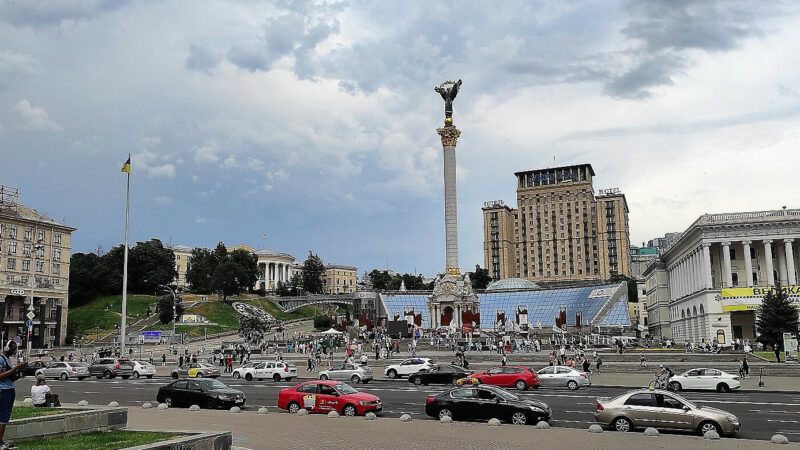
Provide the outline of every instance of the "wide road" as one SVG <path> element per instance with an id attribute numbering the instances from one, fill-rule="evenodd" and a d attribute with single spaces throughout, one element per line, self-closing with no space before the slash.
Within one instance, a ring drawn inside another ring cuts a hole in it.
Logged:
<path id="1" fill-rule="evenodd" d="M 783 433 L 793 441 L 800 440 L 800 392 L 786 392 L 782 393 L 742 391 L 724 394 L 713 392 L 681 392 L 682 396 L 692 402 L 726 410 L 736 415 L 742 422 L 741 438 L 768 440 L 776 433 Z M 62 402 L 71 403 L 86 400 L 91 404 L 103 405 L 115 400 L 122 406 L 139 406 L 145 402 L 154 402 L 158 388 L 170 382 L 170 378 L 158 377 L 153 379 L 125 380 L 120 379 L 106 380 L 48 380 L 48 384 L 53 391 L 60 394 Z M 624 393 L 629 389 L 595 386 L 575 391 L 545 388 L 520 392 L 511 390 L 522 397 L 539 399 L 549 404 L 553 410 L 553 426 L 561 427 L 584 428 L 593 423 L 597 397 L 611 397 Z M 442 392 L 450 386 L 415 386 L 405 380 L 375 380 L 367 384 L 353 385 L 358 389 L 379 396 L 384 404 L 383 417 L 395 417 L 406 413 L 417 419 L 431 419 L 424 415 L 425 398 Z M 247 397 L 247 410 L 265 406 L 276 412 L 278 391 L 297 384 L 296 380 L 286 382 L 234 380 L 222 377 L 220 381 L 244 392 Z M 17 382 L 17 400 L 29 395 L 33 377 L 28 377 Z"/>

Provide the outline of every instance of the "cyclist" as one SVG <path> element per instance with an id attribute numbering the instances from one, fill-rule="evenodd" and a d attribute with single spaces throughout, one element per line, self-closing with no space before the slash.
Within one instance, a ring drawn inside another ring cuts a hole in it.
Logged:
<path id="1" fill-rule="evenodd" d="M 669 368 L 663 365 L 660 365 L 660 369 L 659 376 L 665 385 L 667 385 L 669 381 L 669 379 L 675 374 Z"/>

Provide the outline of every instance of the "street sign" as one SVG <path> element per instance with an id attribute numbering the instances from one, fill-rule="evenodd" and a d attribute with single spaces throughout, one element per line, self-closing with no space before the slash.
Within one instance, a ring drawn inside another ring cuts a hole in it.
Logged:
<path id="1" fill-rule="evenodd" d="M 14 339 L 15 343 L 17 343 L 19 345 L 22 341 L 21 337 L 18 334 Z"/>
<path id="2" fill-rule="evenodd" d="M 33 321 L 30 320 L 26 322 L 26 326 L 28 327 L 32 327 L 33 325 Z"/>
<path id="3" fill-rule="evenodd" d="M 29 311 L 26 315 L 26 316 L 29 320 L 33 320 L 35 316 L 35 314 L 31 311 Z"/>

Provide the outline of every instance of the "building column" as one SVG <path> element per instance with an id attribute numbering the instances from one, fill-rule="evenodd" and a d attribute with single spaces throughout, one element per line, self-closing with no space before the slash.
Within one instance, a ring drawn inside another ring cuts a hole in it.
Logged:
<path id="1" fill-rule="evenodd" d="M 706 243 L 701 244 L 702 254 L 702 263 L 705 288 L 708 289 L 713 289 L 713 283 L 711 266 L 710 251 L 710 244 Z"/>
<path id="2" fill-rule="evenodd" d="M 695 292 L 699 291 L 700 282 L 701 278 L 699 275 L 699 271 L 698 256 L 696 251 L 693 251 L 691 256 L 692 268 L 692 291 Z"/>
<path id="3" fill-rule="evenodd" d="M 752 242 L 748 240 L 742 241 L 743 253 L 744 260 L 745 264 L 746 280 L 746 286 L 750 287 L 754 285 L 752 270 L 751 250 L 750 246 Z"/>
<path id="4" fill-rule="evenodd" d="M 796 285 L 797 283 L 795 271 L 794 257 L 793 252 L 793 239 L 784 239 L 785 249 L 785 255 L 787 271 L 787 285 Z"/>
<path id="5" fill-rule="evenodd" d="M 775 286 L 775 281 L 773 272 L 772 251 L 771 246 L 772 240 L 763 240 L 764 250 L 764 254 L 767 276 L 767 282 L 768 286 Z"/>
<path id="6" fill-rule="evenodd" d="M 785 252 L 781 250 L 779 246 L 776 246 L 775 255 L 778 261 L 778 279 L 779 283 L 783 286 L 787 286 L 787 269 L 786 256 Z"/>
<path id="7" fill-rule="evenodd" d="M 723 287 L 729 288 L 732 287 L 732 274 L 730 254 L 730 242 L 723 242 L 722 245 L 723 256 L 724 266 L 724 276 L 725 284 Z"/>

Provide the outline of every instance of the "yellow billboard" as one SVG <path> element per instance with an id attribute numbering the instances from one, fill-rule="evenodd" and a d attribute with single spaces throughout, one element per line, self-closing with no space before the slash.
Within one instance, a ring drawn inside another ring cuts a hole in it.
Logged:
<path id="1" fill-rule="evenodd" d="M 731 298 L 754 297 L 762 298 L 770 292 L 774 291 L 775 287 L 751 287 L 747 288 L 730 288 L 721 290 L 721 298 Z M 800 296 L 800 286 L 795 285 L 793 286 L 780 287 L 781 291 L 787 292 L 789 296 Z"/>

